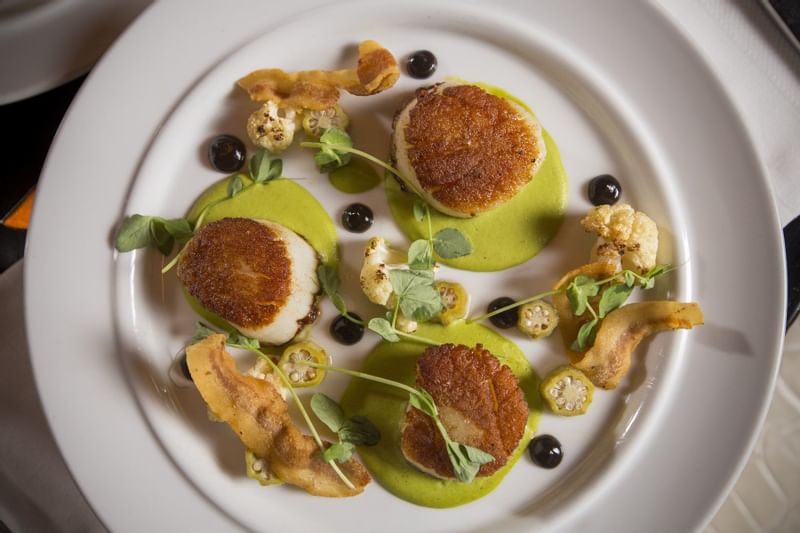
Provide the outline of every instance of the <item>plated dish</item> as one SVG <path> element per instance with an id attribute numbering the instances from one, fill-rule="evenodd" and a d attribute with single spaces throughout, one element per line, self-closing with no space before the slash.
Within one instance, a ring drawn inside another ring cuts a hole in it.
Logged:
<path id="1" fill-rule="evenodd" d="M 461 32 L 468 40 L 446 32 L 450 6 L 442 8 L 429 32 L 441 63 L 450 61 L 449 74 L 494 82 L 513 94 L 536 92 L 536 113 L 557 140 L 571 181 L 566 212 L 576 217 L 587 205 L 582 187 L 590 177 L 604 171 L 620 176 L 637 175 L 625 194 L 672 234 L 669 253 L 676 263 L 687 263 L 686 271 L 661 290 L 664 296 L 687 301 L 695 294 L 700 267 L 687 249 L 698 235 L 687 223 L 692 216 L 682 189 L 673 187 L 682 180 L 669 170 L 676 163 L 659 131 L 659 121 L 650 122 L 629 111 L 634 99 L 620 100 L 593 71 L 594 63 L 577 61 L 567 46 L 554 49 L 541 37 L 533 40 L 502 15 L 489 15 L 484 29 L 468 27 Z M 677 334 L 674 341 L 658 339 L 647 348 L 645 384 L 635 384 L 619 395 L 595 401 L 591 411 L 597 418 L 575 424 L 550 419 L 550 431 L 563 437 L 567 457 L 555 477 L 522 472 L 519 464 L 492 495 L 491 509 L 480 500 L 455 513 L 414 508 L 415 520 L 463 530 L 471 519 L 494 524 L 523 514 L 521 525 L 548 519 L 546 524 L 556 528 L 579 518 L 596 503 L 597 487 L 610 483 L 623 492 L 613 481 L 632 474 L 625 465 L 654 459 L 643 451 L 665 419 L 679 411 L 685 392 L 682 385 L 692 382 L 695 360 L 687 362 L 687 350 L 707 350 L 698 342 Z M 195 319 L 174 282 L 153 285 L 161 266 L 156 255 L 138 254 L 131 260 L 119 258 L 114 276 L 117 291 L 114 315 L 124 363 L 136 398 L 158 442 L 187 479 L 220 510 L 240 524 L 258 530 L 257 501 L 274 496 L 241 486 L 248 479 L 238 476 L 224 457 L 236 456 L 229 439 L 199 424 L 206 414 L 184 392 L 172 390 L 164 377 L 164 366 L 180 348 Z M 292 31 L 290 23 L 242 48 L 217 65 L 176 106 L 145 153 L 124 211 L 181 216 L 200 193 L 218 177 L 197 154 L 213 134 L 242 126 L 250 109 L 242 110 L 231 92 L 230 80 L 263 65 L 263 50 Z M 506 293 L 517 284 L 544 287 L 553 282 L 544 278 L 586 261 L 583 246 L 573 256 L 542 253 L 533 260 L 503 272 L 497 285 Z M 286 157 L 286 174 L 311 176 L 301 183 L 333 211 L 349 204 L 351 197 L 334 189 L 312 165 Z M 375 490 L 344 504 L 320 503 L 319 511 L 338 521 L 361 505 L 378 504 L 388 513 L 402 513 L 408 504 Z M 301 45 L 278 65 L 342 65 L 334 50 Z M 381 190 L 361 195 L 376 212 L 375 232 L 397 242 L 404 240 L 384 207 Z M 380 40 L 399 55 L 418 49 L 407 44 L 408 34 L 420 38 L 409 19 L 409 28 L 382 31 Z M 389 132 L 389 114 L 353 104 L 349 114 L 375 131 Z M 340 230 L 342 273 L 359 271 L 352 252 L 363 249 L 367 236 L 344 236 Z M 535 347 L 523 338 L 514 338 L 535 366 L 554 367 L 558 350 Z M 353 126 L 355 144 L 369 146 L 372 153 L 386 152 L 386 137 L 362 132 Z M 514 30 L 515 53 L 508 46 L 486 45 L 488 27 Z M 300 504 L 299 494 L 284 491 L 275 497 L 278 508 Z M 469 286 L 480 286 L 485 273 L 452 271 Z M 346 300 L 357 301 L 357 279 L 342 276 Z M 386 93 L 376 96 L 378 109 L 396 109 L 400 104 Z M 356 346 L 340 359 L 349 365 L 368 349 Z M 487 290 L 472 295 L 485 306 L 496 292 L 485 282 Z M 482 57 L 480 77 L 471 74 L 467 57 Z M 554 241 L 584 238 L 579 231 L 565 233 L 566 224 Z M 333 393 L 347 384 L 328 378 L 324 384 Z M 322 320 L 335 318 L 335 310 L 323 304 Z M 588 94 L 566 93 L 564 87 L 585 87 Z M 148 383 L 155 383 L 163 395 L 152 396 Z M 569 149 L 562 136 L 576 139 L 576 148 Z M 188 415 L 180 416 L 165 406 L 177 406 Z M 517 299 L 537 291 L 513 292 Z M 642 523 L 629 516 L 630 524 Z M 406 93 L 416 85 L 407 83 Z"/>

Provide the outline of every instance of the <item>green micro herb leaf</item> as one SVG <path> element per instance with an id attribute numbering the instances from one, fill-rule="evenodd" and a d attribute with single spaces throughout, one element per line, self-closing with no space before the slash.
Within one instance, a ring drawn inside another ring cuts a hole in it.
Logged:
<path id="1" fill-rule="evenodd" d="M 193 337 L 189 340 L 190 344 L 195 343 L 211 335 L 219 333 L 217 331 L 211 328 L 200 322 L 195 322 L 195 331 Z"/>
<path id="2" fill-rule="evenodd" d="M 242 176 L 238 174 L 231 176 L 228 185 L 227 193 L 229 198 L 235 197 L 244 187 Z"/>
<path id="3" fill-rule="evenodd" d="M 433 266 L 433 258 L 429 241 L 425 239 L 420 239 L 413 242 L 410 246 L 408 252 L 408 265 L 411 270 L 430 270 Z"/>
<path id="4" fill-rule="evenodd" d="M 623 273 L 624 281 L 625 285 L 632 288 L 635 284 L 636 282 L 636 278 L 632 271 L 626 270 Z"/>
<path id="5" fill-rule="evenodd" d="M 427 321 L 441 311 L 442 305 L 441 296 L 434 286 L 434 276 L 432 271 L 426 270 L 416 271 L 395 269 L 389 271 L 389 278 L 395 294 L 399 300 L 399 307 L 405 316 L 420 322 Z"/>
<path id="6" fill-rule="evenodd" d="M 436 233 L 433 238 L 433 245 L 434 249 L 439 256 L 445 259 L 453 259 L 471 254 L 473 249 L 471 244 L 463 233 L 457 229 L 448 227 L 441 230 Z"/>
<path id="7" fill-rule="evenodd" d="M 369 320 L 367 328 L 376 333 L 389 342 L 397 342 L 401 339 L 396 333 L 390 322 L 384 318 L 376 317 Z"/>
<path id="8" fill-rule="evenodd" d="M 327 460 L 346 461 L 351 455 L 356 446 L 372 446 L 378 443 L 380 439 L 380 432 L 366 417 L 357 415 L 347 420 L 344 412 L 339 404 L 324 394 L 316 393 L 311 398 L 311 408 L 320 420 L 330 429 L 338 435 L 340 442 L 323 451 L 323 458 Z"/>
<path id="9" fill-rule="evenodd" d="M 427 210 L 427 206 L 423 200 L 417 195 L 414 200 L 413 209 L 413 213 L 414 217 L 417 222 L 422 222 L 426 216 Z"/>
<path id="10" fill-rule="evenodd" d="M 235 331 L 228 334 L 227 344 L 234 347 L 237 347 L 249 350 L 260 350 L 260 343 L 257 339 L 249 337 Z"/>
<path id="11" fill-rule="evenodd" d="M 191 224 L 184 218 L 179 218 L 175 219 L 168 219 L 163 222 L 165 230 L 173 237 L 176 242 L 183 244 L 189 240 L 193 235 L 193 230 Z"/>
<path id="12" fill-rule="evenodd" d="M 318 277 L 324 293 L 328 296 L 335 307 L 343 315 L 347 313 L 347 308 L 343 298 L 339 292 L 340 280 L 336 269 L 326 264 L 320 264 L 317 270 Z"/>
<path id="13" fill-rule="evenodd" d="M 352 443 L 346 442 L 339 442 L 333 444 L 322 452 L 321 456 L 326 462 L 333 461 L 340 463 L 346 462 L 351 457 L 355 447 Z"/>
<path id="14" fill-rule="evenodd" d="M 332 431 L 336 433 L 340 430 L 347 420 L 344 412 L 339 404 L 326 395 L 321 393 L 316 393 L 312 395 L 310 403 L 312 410 L 321 421 Z"/>
<path id="15" fill-rule="evenodd" d="M 566 294 L 574 314 L 579 317 L 585 312 L 588 306 L 588 298 L 598 295 L 599 289 L 596 281 L 590 276 L 580 275 L 575 277 L 566 289 Z"/>
<path id="16" fill-rule="evenodd" d="M 438 417 L 438 410 L 432 397 L 428 392 L 423 389 L 418 389 L 418 394 L 411 394 L 409 397 L 410 404 L 432 418 Z"/>
<path id="17" fill-rule="evenodd" d="M 629 286 L 626 284 L 616 284 L 606 289 L 601 296 L 598 306 L 598 316 L 602 318 L 612 311 L 620 307 L 626 301 L 633 291 L 633 286 Z"/>
<path id="18" fill-rule="evenodd" d="M 380 432 L 368 418 L 360 415 L 355 415 L 345 422 L 338 432 L 340 439 L 344 442 L 348 442 L 356 446 L 375 446 L 380 440 L 381 436 Z"/>
<path id="19" fill-rule="evenodd" d="M 448 438 L 446 442 L 447 453 L 457 478 L 462 482 L 468 483 L 474 480 L 481 466 L 494 460 L 493 456 L 479 449 L 453 441 Z"/>
<path id="20" fill-rule="evenodd" d="M 312 143 L 320 148 L 314 157 L 315 161 L 321 173 L 328 173 L 349 163 L 351 158 L 351 155 L 348 149 L 352 148 L 352 140 L 347 132 L 339 128 L 328 128 L 323 130 L 318 143 Z"/>
<path id="21" fill-rule="evenodd" d="M 250 159 L 249 166 L 250 176 L 255 183 L 265 183 L 281 176 L 282 172 L 283 164 L 281 159 L 274 159 L 268 150 L 260 147 Z"/>
<path id="22" fill-rule="evenodd" d="M 115 247 L 118 252 L 128 252 L 137 249 L 148 247 L 152 242 L 150 230 L 150 224 L 153 217 L 135 214 L 126 218 L 120 227 L 115 240 Z"/>
<path id="23" fill-rule="evenodd" d="M 580 352 L 593 345 L 596 336 L 599 320 L 596 318 L 593 319 L 583 324 L 579 330 L 576 340 L 572 343 L 571 348 L 573 351 Z"/>

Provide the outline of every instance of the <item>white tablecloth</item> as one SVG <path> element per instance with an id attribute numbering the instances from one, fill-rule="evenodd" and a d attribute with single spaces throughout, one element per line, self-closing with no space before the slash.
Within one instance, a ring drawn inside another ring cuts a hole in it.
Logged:
<path id="1" fill-rule="evenodd" d="M 780 220 L 785 225 L 800 212 L 800 54 L 786 39 L 757 2 L 725 0 L 661 0 L 664 11 L 685 29 L 729 90 L 750 131 L 766 167 L 774 191 Z M 33 382 L 23 325 L 22 267 L 21 262 L 0 276 L 0 435 L 0 519 L 14 532 L 45 531 L 104 531 L 72 481 L 48 429 Z M 787 337 L 781 378 L 760 440 L 742 477 L 707 530 L 731 533 L 758 531 L 785 532 L 800 531 L 800 324 Z"/>

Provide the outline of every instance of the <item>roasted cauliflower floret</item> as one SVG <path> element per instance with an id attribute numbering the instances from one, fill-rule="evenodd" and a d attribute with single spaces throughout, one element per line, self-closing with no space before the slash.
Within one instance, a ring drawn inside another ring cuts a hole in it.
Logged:
<path id="1" fill-rule="evenodd" d="M 256 145 L 264 148 L 273 153 L 278 153 L 288 148 L 292 143 L 297 125 L 296 120 L 296 112 L 292 109 L 280 110 L 275 102 L 269 101 L 249 116 L 247 123 L 247 132 L 250 139 Z"/>
<path id="2" fill-rule="evenodd" d="M 629 269 L 643 274 L 655 266 L 658 247 L 658 230 L 655 222 L 642 212 L 636 211 L 628 204 L 618 204 L 614 205 L 603 205 L 592 208 L 580 222 L 586 231 L 597 234 L 598 238 L 592 250 L 591 261 L 603 260 L 618 264 L 623 268 Z"/>
<path id="3" fill-rule="evenodd" d="M 368 243 L 365 249 L 363 263 L 360 275 L 360 284 L 363 292 L 372 303 L 384 306 L 390 309 L 394 309 L 395 300 L 393 296 L 394 291 L 389 276 L 389 270 L 393 268 L 406 268 L 406 255 L 389 247 L 387 241 L 381 237 L 373 237 Z M 405 317 L 400 313 L 397 320 L 397 328 L 408 333 L 416 331 L 418 323 Z"/>

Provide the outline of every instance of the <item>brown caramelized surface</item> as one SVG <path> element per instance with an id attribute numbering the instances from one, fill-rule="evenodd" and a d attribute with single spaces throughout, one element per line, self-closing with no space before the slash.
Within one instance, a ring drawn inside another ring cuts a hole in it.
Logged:
<path id="1" fill-rule="evenodd" d="M 539 156 L 532 128 L 520 110 L 503 98 L 492 95 L 476 86 L 468 85 L 446 86 L 441 92 L 437 86 L 418 90 L 416 94 L 417 103 L 410 112 L 410 119 L 405 131 L 409 160 L 423 189 L 444 205 L 461 212 L 474 214 L 488 210 L 511 198 L 532 179 L 533 164 Z"/>
<path id="2" fill-rule="evenodd" d="M 478 476 L 488 476 L 502 467 L 517 446 L 523 434 L 528 416 L 528 407 L 516 378 L 508 367 L 500 363 L 497 358 L 479 345 L 473 349 L 462 345 L 445 344 L 441 346 L 428 348 L 418 360 L 416 384 L 431 394 L 440 412 L 440 416 L 452 440 L 479 448 L 495 457 L 494 461 L 480 467 Z M 406 458 L 423 469 L 443 478 L 455 478 L 442 437 L 431 418 L 415 408 L 410 408 L 407 413 L 401 441 L 402 450 Z"/>
<path id="3" fill-rule="evenodd" d="M 232 323 L 249 329 L 270 324 L 289 297 L 291 284 L 291 262 L 285 243 L 274 230 L 252 219 L 238 218 L 226 218 L 202 227 L 184 248 L 178 267 L 177 274 L 185 289 L 206 308 Z"/>

